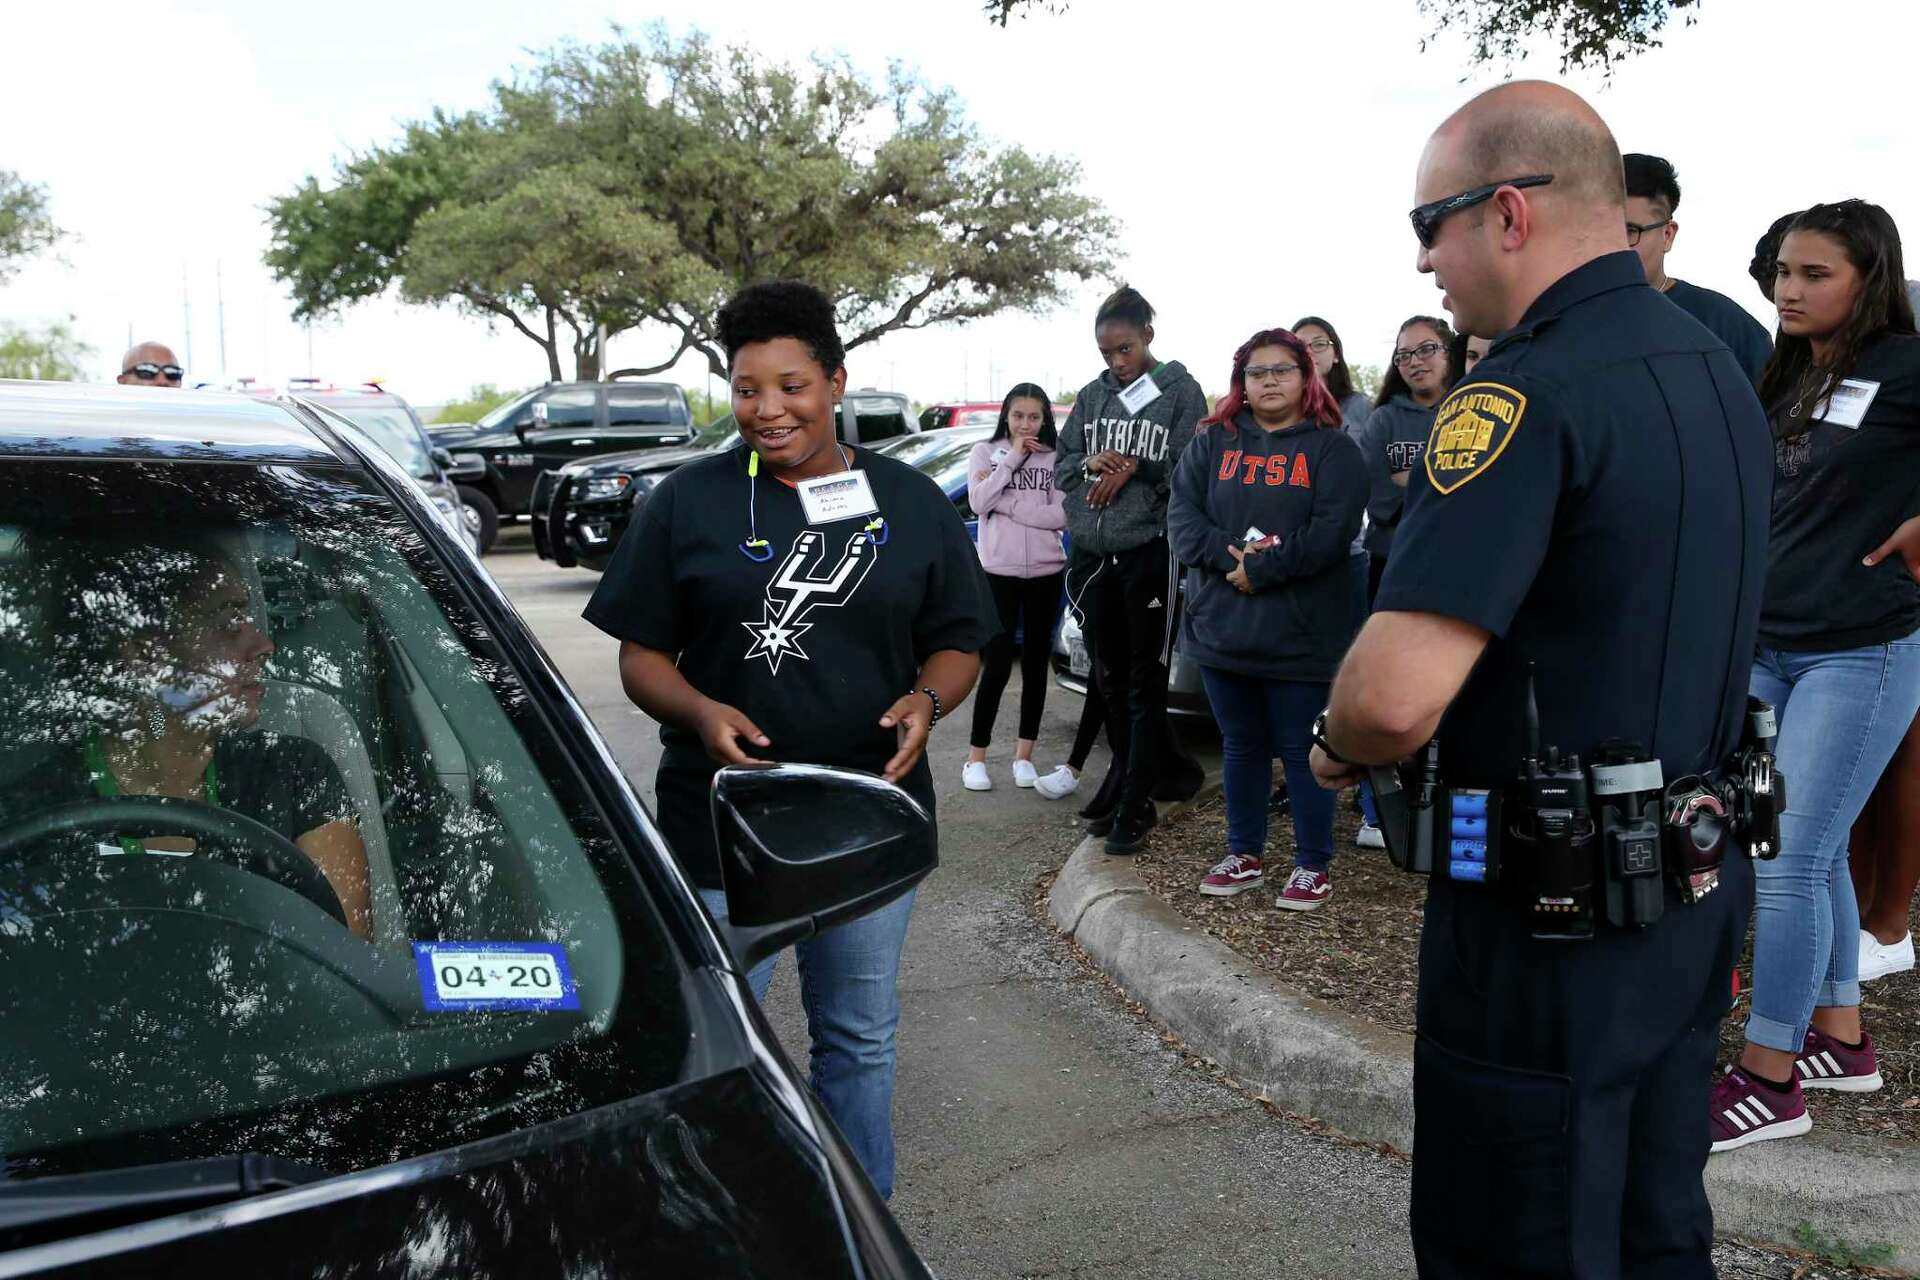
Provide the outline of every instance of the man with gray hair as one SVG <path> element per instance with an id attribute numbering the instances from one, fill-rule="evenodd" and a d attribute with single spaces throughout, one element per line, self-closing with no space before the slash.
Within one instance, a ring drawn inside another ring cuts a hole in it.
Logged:
<path id="1" fill-rule="evenodd" d="M 1315 733 L 1314 772 L 1332 787 L 1416 755 L 1420 766 L 1389 812 L 1388 768 L 1375 771 L 1390 854 L 1431 876 L 1419 960 L 1411 1228 L 1420 1274 L 1427 1277 L 1711 1277 L 1712 1216 L 1701 1179 L 1710 1141 L 1701 1117 L 1755 885 L 1719 781 L 1747 726 L 1747 686 L 1766 565 L 1772 450 L 1769 427 L 1747 376 L 1725 344 L 1655 292 L 1627 241 L 1622 160 L 1606 123 L 1577 95 L 1551 84 L 1517 81 L 1476 97 L 1434 132 L 1416 180 L 1417 270 L 1433 275 L 1461 332 L 1493 339 L 1488 353 L 1440 405 L 1373 613 L 1347 655 Z"/>
<path id="2" fill-rule="evenodd" d="M 171 349 L 162 343 L 149 341 L 133 345 L 121 359 L 121 372 L 115 381 L 124 385 L 180 388 L 184 371 Z"/>

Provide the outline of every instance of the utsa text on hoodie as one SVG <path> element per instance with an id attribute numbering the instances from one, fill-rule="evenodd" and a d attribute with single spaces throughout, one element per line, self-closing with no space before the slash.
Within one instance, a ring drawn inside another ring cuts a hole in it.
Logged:
<path id="1" fill-rule="evenodd" d="M 1107 370 L 1080 391 L 1060 436 L 1055 472 L 1057 488 L 1065 494 L 1066 526 L 1075 553 L 1109 555 L 1139 547 L 1165 534 L 1167 499 L 1172 473 L 1207 408 L 1201 388 L 1178 361 L 1158 363 L 1148 375 L 1159 393 L 1135 412 L 1127 410 L 1117 378 Z M 1088 458 L 1110 449 L 1139 459 L 1138 469 L 1105 509 L 1095 510 L 1087 505 L 1086 492 L 1093 484 L 1083 471 Z"/>

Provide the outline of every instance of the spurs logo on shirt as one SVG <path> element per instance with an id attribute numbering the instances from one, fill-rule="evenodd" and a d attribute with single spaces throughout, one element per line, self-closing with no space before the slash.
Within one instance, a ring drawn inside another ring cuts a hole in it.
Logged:
<path id="1" fill-rule="evenodd" d="M 865 530 L 852 535 L 837 563 L 824 569 L 825 536 L 816 530 L 805 530 L 797 535 L 793 545 L 765 589 L 763 620 L 741 623 L 754 639 L 746 658 L 765 657 L 776 676 L 782 659 L 789 655 L 810 661 L 798 639 L 814 624 L 803 620 L 814 608 L 842 606 L 855 594 L 875 563 L 873 539 Z"/>

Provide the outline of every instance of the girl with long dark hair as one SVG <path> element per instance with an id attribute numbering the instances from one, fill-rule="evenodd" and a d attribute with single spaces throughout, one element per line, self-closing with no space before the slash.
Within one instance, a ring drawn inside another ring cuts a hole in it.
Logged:
<path id="1" fill-rule="evenodd" d="M 1371 413 L 1373 403 L 1353 382 L 1340 336 L 1330 322 L 1318 316 L 1312 315 L 1297 320 L 1291 330 L 1308 348 L 1317 371 L 1341 411 L 1343 432 L 1355 437 Z"/>
<path id="2" fill-rule="evenodd" d="M 1446 320 L 1431 316 L 1413 316 L 1400 327 L 1385 379 L 1358 439 L 1372 480 L 1365 545 L 1370 557 L 1369 600 L 1377 590 L 1403 509 L 1409 475 L 1420 463 L 1430 435 L 1438 405 L 1452 385 L 1449 349 L 1455 335 Z"/>
<path id="3" fill-rule="evenodd" d="M 1778 858 L 1757 863 L 1752 1006 L 1739 1059 L 1716 1086 L 1708 1113 L 1715 1151 L 1809 1130 L 1803 1088 L 1871 1091 L 1881 1086 L 1876 1054 L 1860 1018 L 1858 907 L 1846 862 L 1848 833 L 1920 708 L 1920 587 L 1900 559 L 1872 561 L 1888 531 L 1915 514 L 1920 495 L 1920 355 L 1897 229 L 1885 210 L 1857 199 L 1806 209 L 1789 224 L 1778 251 L 1773 298 L 1779 313 L 1779 338 L 1759 386 L 1775 435 L 1775 486 L 1766 585 L 1750 692 L 1779 709 L 1778 764 L 1789 783 Z"/>
<path id="4" fill-rule="evenodd" d="M 1309 767 L 1312 721 L 1325 705 L 1334 672 L 1354 633 L 1350 550 L 1367 498 L 1367 476 L 1358 446 L 1340 431 L 1340 412 L 1305 343 L 1285 329 L 1257 332 L 1235 352 L 1230 389 L 1203 423 L 1176 470 L 1168 508 L 1168 533 L 1176 554 L 1189 568 L 1181 652 L 1198 664 L 1223 739 L 1228 838 L 1225 856 L 1205 874 L 1202 894 L 1233 895 L 1261 884 L 1274 756 L 1285 764 L 1296 842 L 1295 867 L 1275 904 L 1283 909 L 1313 910 L 1330 897 L 1334 795 L 1316 785 Z"/>
<path id="5" fill-rule="evenodd" d="M 1053 629 L 1059 616 L 1066 561 L 1061 536 L 1066 521 L 1062 495 L 1055 487 L 1053 472 L 1057 439 L 1050 398 L 1042 388 L 1031 382 L 1017 385 L 1005 397 L 993 437 L 973 447 L 968 466 L 968 499 L 979 520 L 977 544 L 1003 629 L 987 649 L 973 711 L 969 758 L 963 769 L 963 785 L 970 790 L 989 790 L 993 784 L 985 762 L 998 707 L 1012 671 L 1016 629 L 1020 634 L 1021 692 L 1017 746 L 1012 771 L 1016 787 L 1034 788 L 1038 775 L 1031 759 L 1045 703 Z"/>

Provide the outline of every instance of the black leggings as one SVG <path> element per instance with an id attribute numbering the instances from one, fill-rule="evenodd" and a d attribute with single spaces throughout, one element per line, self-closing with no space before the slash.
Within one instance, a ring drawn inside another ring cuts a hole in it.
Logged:
<path id="1" fill-rule="evenodd" d="M 1090 671 L 1087 677 L 1087 691 L 1072 750 L 1067 762 L 1076 773 L 1083 770 L 1106 722 L 1106 709 L 1104 697 L 1100 693 L 1095 675 Z"/>
<path id="2" fill-rule="evenodd" d="M 973 711 L 971 745 L 981 750 L 989 746 L 999 703 L 1009 681 L 1014 657 L 1016 624 L 1022 629 L 1020 656 L 1022 683 L 1018 737 L 1030 740 L 1037 737 L 1045 704 L 1053 632 L 1060 612 L 1064 576 L 1064 571 L 1035 579 L 987 574 L 1003 630 L 987 647 Z"/>

